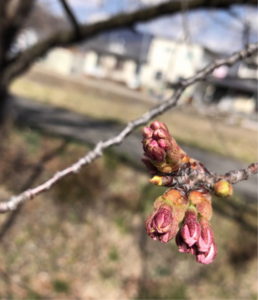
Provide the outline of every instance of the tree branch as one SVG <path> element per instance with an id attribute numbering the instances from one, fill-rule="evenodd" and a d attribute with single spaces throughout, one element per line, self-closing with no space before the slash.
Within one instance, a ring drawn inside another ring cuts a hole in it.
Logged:
<path id="1" fill-rule="evenodd" d="M 187 164 L 177 171 L 172 173 L 171 175 L 161 176 L 162 182 L 162 186 L 173 187 L 180 187 L 184 189 L 189 191 L 193 189 L 204 187 L 207 189 L 212 190 L 215 183 L 221 180 L 225 180 L 231 183 L 231 184 L 235 184 L 241 181 L 246 180 L 251 176 L 258 173 L 258 162 L 250 164 L 247 168 L 238 170 L 233 170 L 228 172 L 223 175 L 219 175 L 208 171 L 207 169 L 203 167 L 201 163 L 197 162 L 200 166 L 199 170 L 193 169 L 189 166 Z M 150 180 L 151 183 L 155 184 L 155 178 Z"/>
<path id="2" fill-rule="evenodd" d="M 203 69 L 193 76 L 180 82 L 172 97 L 164 101 L 147 112 L 137 119 L 128 123 L 126 127 L 117 135 L 103 142 L 100 141 L 93 150 L 92 150 L 73 164 L 65 169 L 56 173 L 56 174 L 45 182 L 35 188 L 29 189 L 18 195 L 12 197 L 5 202 L 0 202 L 0 213 L 11 211 L 16 209 L 18 205 L 33 198 L 39 194 L 48 190 L 63 178 L 71 174 L 77 173 L 84 166 L 89 164 L 102 155 L 104 150 L 112 146 L 120 144 L 134 130 L 140 126 L 145 124 L 155 117 L 163 113 L 176 105 L 180 97 L 186 88 L 198 81 L 202 80 L 215 69 L 223 65 L 232 65 L 236 62 L 253 54 L 258 50 L 258 44 L 251 44 L 245 49 L 235 53 L 225 59 L 216 60 L 216 61 Z M 242 180 L 249 174 L 253 174 L 258 171 L 252 172 L 253 168 L 249 168 L 248 171 L 242 171 L 241 176 L 237 176 L 235 182 Z M 231 178 L 232 172 L 224 175 Z"/>
<path id="3" fill-rule="evenodd" d="M 80 39 L 80 26 L 72 10 L 66 0 L 59 0 L 69 20 L 73 28 L 74 32 L 74 33 L 77 39 Z"/>
<path id="4" fill-rule="evenodd" d="M 31 64 L 35 62 L 35 60 L 51 49 L 58 46 L 64 46 L 83 41 L 88 39 L 102 32 L 119 28 L 131 26 L 139 22 L 145 22 L 161 16 L 176 13 L 181 11 L 181 0 L 177 0 L 175 1 L 170 1 L 129 13 L 123 13 L 110 18 L 110 19 L 91 24 L 87 24 L 79 26 L 80 33 L 80 37 L 77 36 L 73 30 L 64 30 L 56 33 L 26 50 L 18 57 L 11 61 L 4 75 L 4 82 L 7 84 L 17 76 L 29 68 Z M 211 1 L 203 0 L 188 0 L 187 5 L 188 9 L 209 8 L 217 7 L 222 9 L 234 4 L 244 4 L 257 5 L 256 0 L 215 0 Z"/>

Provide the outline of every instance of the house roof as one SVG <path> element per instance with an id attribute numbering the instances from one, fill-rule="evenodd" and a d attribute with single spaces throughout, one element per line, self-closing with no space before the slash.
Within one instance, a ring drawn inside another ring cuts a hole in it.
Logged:
<path id="1" fill-rule="evenodd" d="M 93 50 L 97 52 L 115 55 L 119 57 L 132 59 L 138 62 L 143 62 L 147 61 L 147 56 L 150 44 L 152 38 L 151 35 L 141 33 L 131 29 L 119 29 L 121 30 L 109 31 L 99 35 L 94 38 L 87 41 L 80 47 L 84 50 Z"/>

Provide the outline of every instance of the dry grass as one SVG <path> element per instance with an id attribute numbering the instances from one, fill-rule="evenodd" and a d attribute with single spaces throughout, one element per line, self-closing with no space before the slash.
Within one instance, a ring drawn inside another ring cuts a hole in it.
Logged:
<path id="1" fill-rule="evenodd" d="M 123 122 L 131 120 L 138 117 L 151 107 L 150 103 L 145 102 L 119 96 L 101 89 L 101 81 L 99 89 L 90 87 L 81 80 L 77 82 L 62 78 L 62 80 L 55 76 L 48 76 L 36 73 L 32 73 L 15 81 L 11 89 L 14 94 L 33 99 L 41 102 L 68 109 L 98 118 L 113 119 Z M 207 150 L 216 152 L 220 154 L 233 157 L 248 162 L 257 161 L 258 140 L 256 131 L 245 129 L 237 125 L 233 126 L 225 124 L 221 119 L 201 115 L 192 108 L 177 108 L 168 112 L 159 118 L 167 123 L 174 135 L 180 142 Z"/>

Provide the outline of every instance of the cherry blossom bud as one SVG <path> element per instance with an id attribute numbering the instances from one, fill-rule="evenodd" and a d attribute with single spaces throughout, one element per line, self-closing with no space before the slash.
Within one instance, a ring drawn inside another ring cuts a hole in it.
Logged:
<path id="1" fill-rule="evenodd" d="M 162 241 L 160 242 L 166 243 L 173 238 L 176 234 L 178 230 L 178 222 L 174 216 L 173 213 L 173 209 L 171 206 L 167 205 L 164 204 L 154 211 L 152 215 L 146 220 L 146 229 L 147 233 L 152 239 Z"/>
<path id="2" fill-rule="evenodd" d="M 203 218 L 200 222 L 201 226 L 201 232 L 199 238 L 197 242 L 197 247 L 199 252 L 203 252 L 206 253 L 209 249 L 214 241 L 213 231 L 212 230 L 208 222 L 204 219 Z"/>
<path id="3" fill-rule="evenodd" d="M 143 129 L 143 148 L 145 156 L 150 158 L 150 161 L 155 167 L 159 172 L 166 173 L 170 173 L 176 170 L 183 164 L 187 162 L 189 158 L 186 154 L 178 145 L 175 140 L 170 134 L 166 125 L 161 122 L 155 121 L 150 124 L 150 126 Z"/>
<path id="4" fill-rule="evenodd" d="M 158 142 L 159 145 L 162 149 L 167 150 L 168 150 L 170 146 L 168 141 L 164 139 L 159 139 Z"/>
<path id="5" fill-rule="evenodd" d="M 143 136 L 146 138 L 151 138 L 153 133 L 153 130 L 152 129 L 148 127 L 144 127 L 143 130 Z"/>
<path id="6" fill-rule="evenodd" d="M 180 232 L 178 232 L 178 234 L 176 236 L 176 243 L 178 247 L 178 251 L 181 253 L 189 253 L 195 255 L 197 252 L 197 250 L 195 246 L 190 247 L 187 243 L 185 243 L 184 239 L 182 237 Z"/>
<path id="7" fill-rule="evenodd" d="M 197 214 L 195 210 L 193 209 L 189 209 L 186 213 L 183 225 L 181 228 L 180 232 L 182 237 L 186 244 L 190 247 L 194 245 L 198 240 L 200 236 L 201 231 L 201 227 L 197 219 Z"/>
<path id="8" fill-rule="evenodd" d="M 156 140 L 150 140 L 146 146 L 145 148 L 146 150 L 146 155 L 150 157 L 152 159 L 158 162 L 162 162 L 165 158 L 165 151 L 161 148 Z"/>
<path id="9" fill-rule="evenodd" d="M 158 139 L 165 139 L 169 137 L 169 135 L 168 131 L 160 128 L 158 129 L 156 129 L 153 133 L 153 138 Z"/>
<path id="10" fill-rule="evenodd" d="M 215 243 L 213 242 L 207 252 L 204 253 L 200 252 L 196 255 L 196 261 L 202 264 L 209 264 L 213 262 L 216 257 L 217 253 L 217 248 Z"/>
<path id="11" fill-rule="evenodd" d="M 155 121 L 150 124 L 150 128 L 154 130 L 161 129 L 166 130 L 164 131 L 168 131 L 168 130 L 167 126 L 163 123 L 158 121 Z"/>
<path id="12" fill-rule="evenodd" d="M 213 186 L 215 194 L 220 197 L 227 197 L 232 195 L 233 193 L 233 188 L 231 184 L 227 181 L 225 180 L 221 180 L 217 182 Z"/>

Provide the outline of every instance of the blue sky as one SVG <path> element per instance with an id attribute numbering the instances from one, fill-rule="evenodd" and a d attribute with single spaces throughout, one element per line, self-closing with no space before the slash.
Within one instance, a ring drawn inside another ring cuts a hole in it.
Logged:
<path id="1" fill-rule="evenodd" d="M 242 37 L 243 26 L 241 22 L 248 20 L 251 26 L 251 33 L 250 38 L 252 42 L 258 41 L 258 9 L 250 6 L 234 6 L 230 9 L 239 16 L 239 20 L 231 16 L 223 10 L 211 10 L 207 11 L 203 10 L 194 11 L 187 14 L 187 20 L 191 41 L 201 44 L 215 51 L 229 53 L 243 48 Z M 131 0 L 70 0 L 69 1 L 77 17 L 82 23 L 89 22 L 93 22 L 113 15 L 122 11 L 126 11 L 135 9 L 135 2 Z M 138 30 L 161 36 L 179 40 L 183 38 L 184 34 L 182 28 L 182 16 L 179 14 L 165 17 L 143 24 L 138 25 Z M 61 8 L 56 0 L 39 0 L 43 5 L 48 7 L 51 11 L 57 14 L 62 14 Z M 149 2 L 152 0 L 143 0 Z"/>

